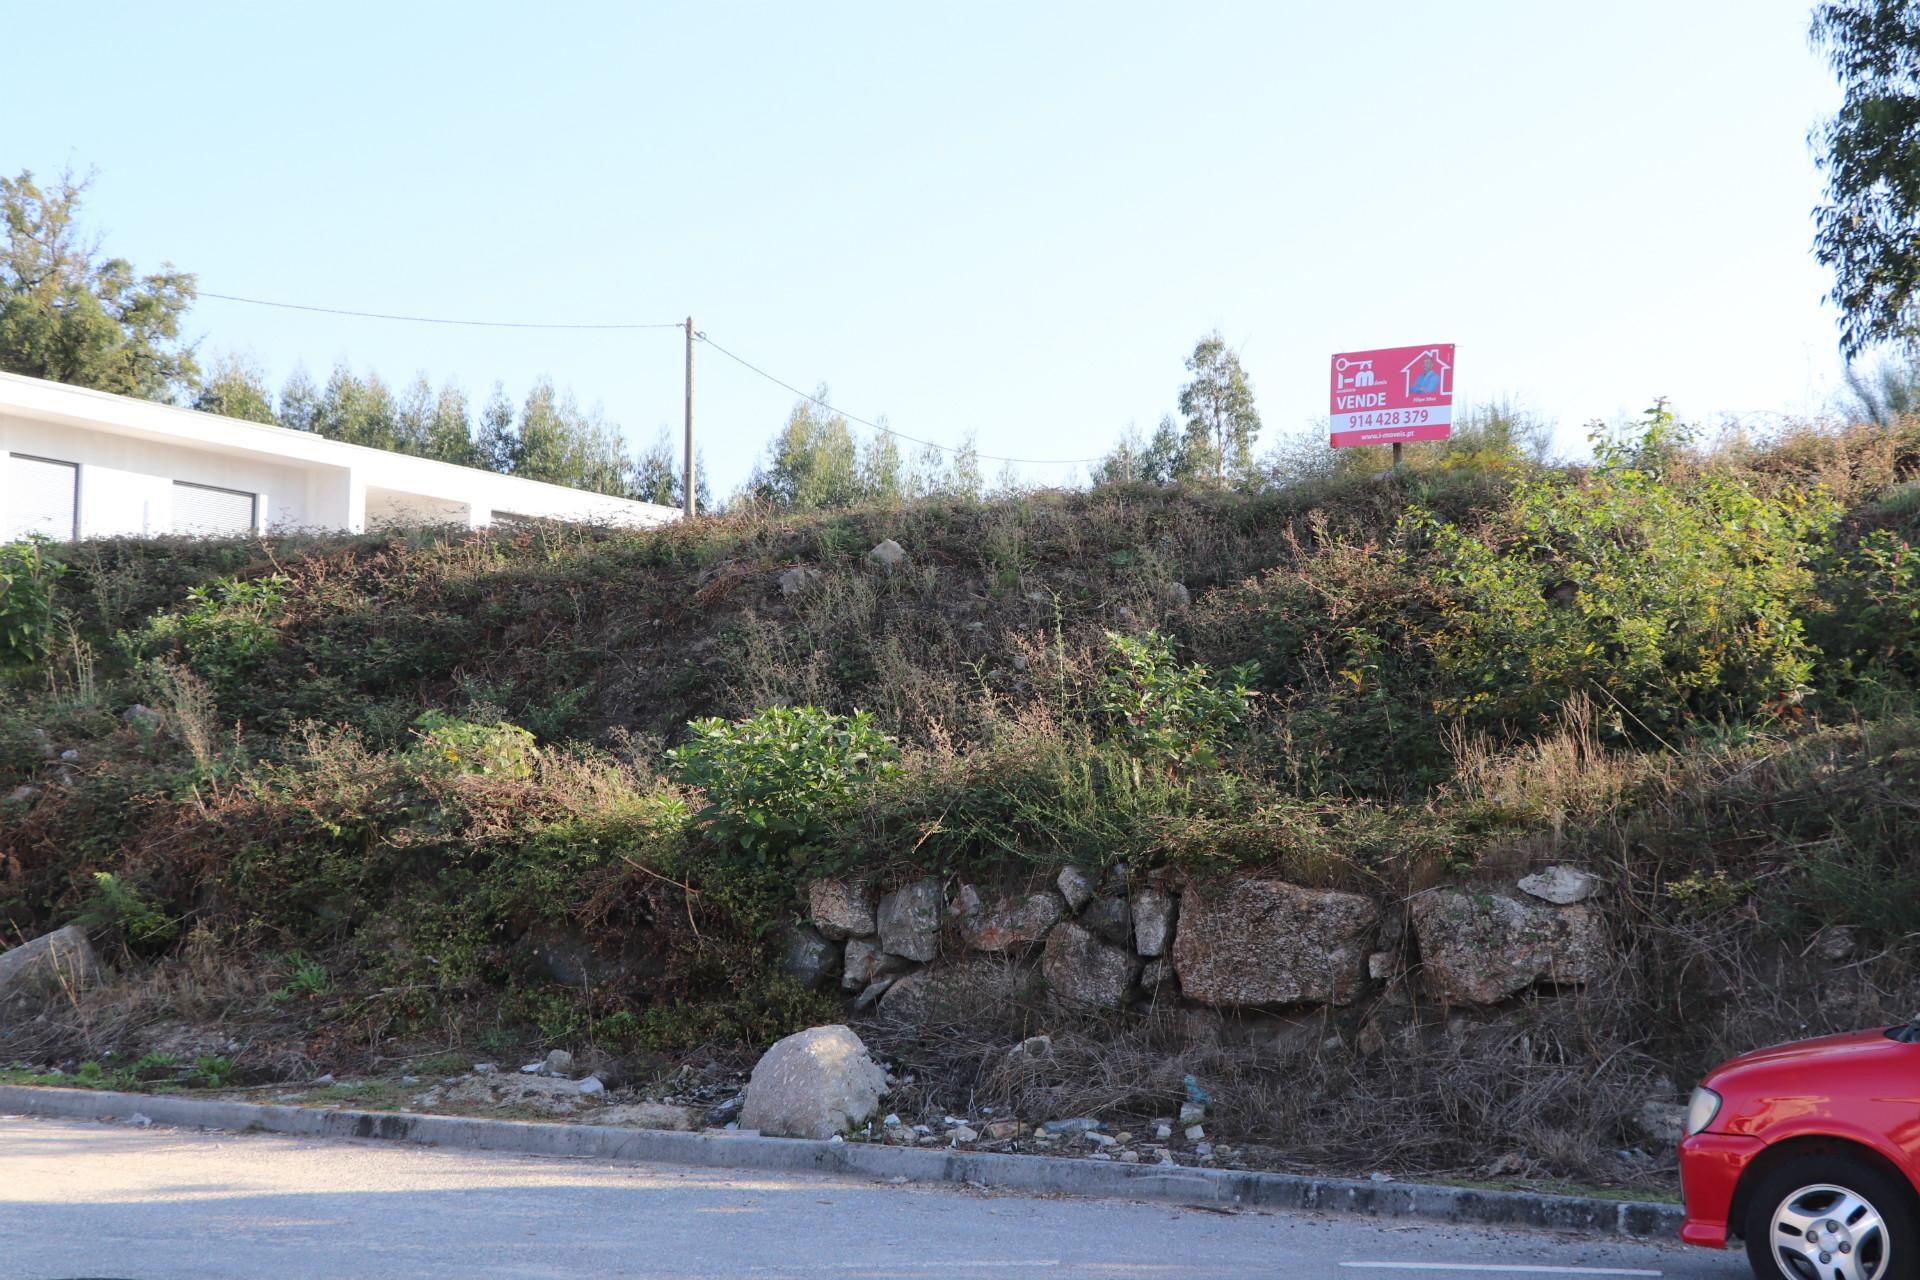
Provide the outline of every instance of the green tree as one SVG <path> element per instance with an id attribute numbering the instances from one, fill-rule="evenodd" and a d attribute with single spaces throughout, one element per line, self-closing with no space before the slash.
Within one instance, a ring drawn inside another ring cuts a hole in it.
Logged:
<path id="1" fill-rule="evenodd" d="M 635 458 L 632 486 L 628 496 L 636 500 L 679 508 L 683 505 L 684 474 L 680 447 L 671 431 L 663 425 L 652 444 Z M 704 454 L 696 449 L 696 509 L 702 513 L 712 511 L 713 505 Z"/>
<path id="2" fill-rule="evenodd" d="M 785 425 L 769 446 L 768 456 L 749 483 L 749 490 L 756 499 L 785 509 L 804 510 L 847 507 L 866 497 L 860 470 L 858 449 L 846 418 L 820 409 L 814 401 L 802 400 L 794 406 Z M 816 399 L 826 401 L 827 389 L 822 385 Z"/>
<path id="3" fill-rule="evenodd" d="M 551 381 L 543 378 L 535 384 L 524 402 L 507 453 L 509 474 L 611 495 L 627 493 L 631 466 L 616 426 L 604 421 L 597 410 L 582 411 L 570 393 L 557 391 Z"/>
<path id="4" fill-rule="evenodd" d="M 257 364 L 230 351 L 216 359 L 212 370 L 195 394 L 192 404 L 194 409 L 231 418 L 270 424 L 277 423 L 271 392 L 267 387 L 264 374 Z"/>
<path id="5" fill-rule="evenodd" d="M 284 426 L 297 430 L 313 431 L 319 397 L 319 392 L 304 368 L 297 366 L 283 386 L 279 400 L 278 421 Z"/>
<path id="6" fill-rule="evenodd" d="M 1920 8 L 1910 0 L 1839 0 L 1814 7 L 1810 35 L 1824 49 L 1844 91 L 1838 114 L 1812 133 L 1817 163 L 1827 176 L 1826 202 L 1815 210 L 1815 257 L 1834 272 L 1835 284 L 1829 296 L 1841 312 L 1841 350 L 1850 360 L 1878 341 L 1913 339 L 1920 330 L 1915 297 L 1920 288 Z"/>
<path id="7" fill-rule="evenodd" d="M 1118 444 L 1094 467 L 1093 478 L 1094 485 L 1128 483 L 1165 485 L 1211 473 L 1213 453 L 1211 448 L 1198 452 L 1192 449 L 1171 417 L 1163 416 L 1153 435 L 1143 439 L 1137 429 L 1131 426 Z"/>
<path id="8" fill-rule="evenodd" d="M 1180 390 L 1179 407 L 1186 420 L 1186 452 L 1189 462 L 1198 462 L 1204 454 L 1218 483 L 1242 482 L 1254 473 L 1252 446 L 1262 427 L 1253 394 L 1236 353 L 1227 348 L 1219 331 L 1204 335 L 1185 364 L 1192 379 Z"/>
<path id="9" fill-rule="evenodd" d="M 0 370 L 168 402 L 186 397 L 197 382 L 198 372 L 191 345 L 180 340 L 180 319 L 195 296 L 195 278 L 164 263 L 161 271 L 140 276 L 126 259 L 101 257 L 97 243 L 83 238 L 77 218 L 89 180 L 66 173 L 43 190 L 27 169 L 14 178 L 0 178 L 0 222 L 4 222 L 5 242 L 0 247 Z"/>
<path id="10" fill-rule="evenodd" d="M 1870 423 L 1884 428 L 1893 426 L 1899 419 L 1920 410 L 1920 350 L 1910 348 L 1898 358 L 1882 359 L 1870 369 L 1863 369 L 1849 362 L 1844 374 L 1847 391 L 1840 406 L 1854 421 Z"/>
<path id="11" fill-rule="evenodd" d="M 398 450 L 401 446 L 399 408 L 391 392 L 376 374 L 369 374 L 364 380 L 342 363 L 336 367 L 316 400 L 309 429 L 328 438 L 382 450 Z"/>

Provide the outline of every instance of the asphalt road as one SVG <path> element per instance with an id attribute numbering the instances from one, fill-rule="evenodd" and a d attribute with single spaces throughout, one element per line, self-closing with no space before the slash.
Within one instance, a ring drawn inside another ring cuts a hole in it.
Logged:
<path id="1" fill-rule="evenodd" d="M 747 1174 L 669 1166 L 638 1166 L 255 1135 L 216 1134 L 0 1116 L 0 1277 L 10 1280 L 98 1277 L 131 1280 L 292 1280 L 299 1277 L 701 1277 L 1121 1278 L 1284 1277 L 1288 1280 L 1416 1280 L 1420 1277 L 1617 1275 L 1733 1280 L 1748 1274 L 1738 1255 L 1534 1234 L 1386 1223 L 1319 1215 L 1207 1211 L 1136 1202 L 1040 1198 L 939 1186 L 898 1186 L 828 1177 Z"/>

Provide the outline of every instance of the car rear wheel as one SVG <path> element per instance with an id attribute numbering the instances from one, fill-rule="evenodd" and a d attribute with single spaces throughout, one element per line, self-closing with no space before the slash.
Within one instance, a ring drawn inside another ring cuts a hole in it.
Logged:
<path id="1" fill-rule="evenodd" d="M 1744 1232 L 1751 1266 L 1760 1280 L 1895 1280 L 1919 1274 L 1920 1239 L 1908 1189 L 1865 1162 L 1838 1155 L 1815 1155 L 1796 1159 L 1766 1174 L 1749 1199 Z"/>

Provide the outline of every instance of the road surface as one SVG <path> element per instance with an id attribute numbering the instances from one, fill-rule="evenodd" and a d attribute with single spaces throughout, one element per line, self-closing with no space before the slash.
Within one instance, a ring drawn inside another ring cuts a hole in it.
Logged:
<path id="1" fill-rule="evenodd" d="M 0 1277 L 11 1280 L 99 1277 L 129 1280 L 293 1280 L 304 1277 L 658 1277 L 673 1280 L 806 1277 L 943 1279 L 949 1277 L 1141 1280 L 1258 1277 L 1297 1280 L 1457 1280 L 1462 1277 L 1664 1276 L 1684 1280 L 1739 1280 L 1748 1273 L 1739 1257 L 1664 1246 L 1297 1214 L 1205 1211 L 1152 1203 L 1046 1198 L 937 1186 L 899 1186 L 833 1177 L 744 1173 L 670 1166 L 640 1166 L 257 1135 L 216 1134 L 0 1116 Z"/>

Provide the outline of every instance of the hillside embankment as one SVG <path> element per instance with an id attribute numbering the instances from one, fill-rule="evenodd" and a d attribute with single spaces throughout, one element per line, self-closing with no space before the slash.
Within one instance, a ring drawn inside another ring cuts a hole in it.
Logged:
<path id="1" fill-rule="evenodd" d="M 1180 1159 L 1651 1186 L 1668 1177 L 1671 1113 L 1699 1070 L 1755 1043 L 1899 1020 L 1920 1009 L 1916 776 L 1920 769 L 1920 569 L 1907 545 L 1920 525 L 1920 428 L 1819 430 L 1703 449 L 1659 413 L 1578 468 L 1551 468 L 1470 440 L 1397 473 L 1334 472 L 1251 493 L 1124 487 L 810 514 L 741 513 L 643 533 L 556 528 L 212 542 L 122 540 L 1 552 L 0 945 L 74 928 L 99 963 L 0 971 L 0 1062 L 27 1076 L 171 1087 L 262 1086 L 328 1075 L 404 1080 L 567 1050 L 625 1105 L 709 1107 L 761 1047 L 800 1026 L 846 1020 L 893 1063 L 903 1132 L 979 1118 L 978 1141 L 1022 1145 L 1041 1122 L 1090 1115 L 1149 1134 L 1204 1094 L 1207 1132 L 1162 1139 Z"/>

